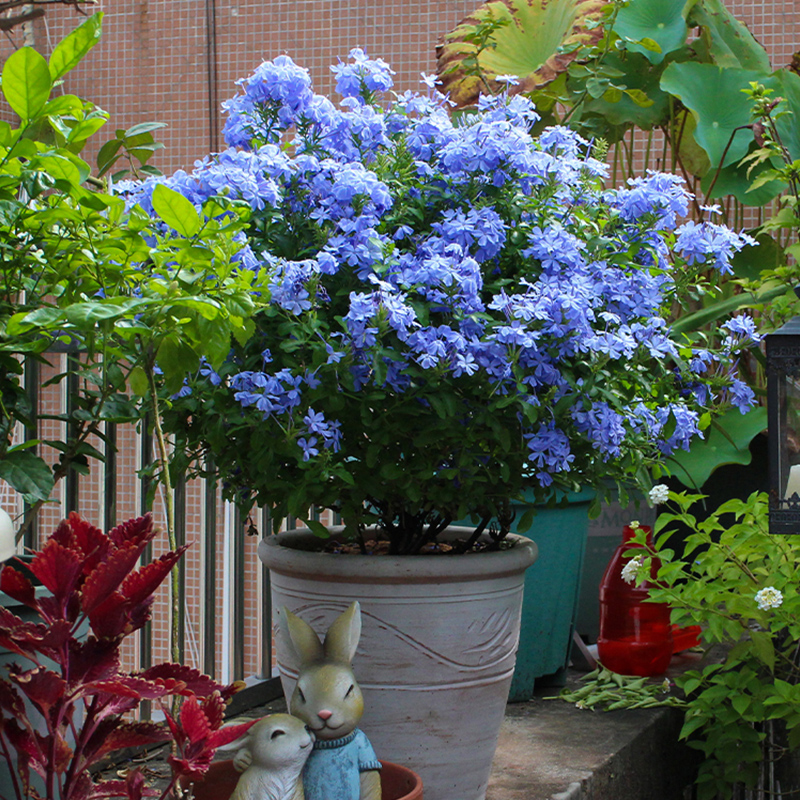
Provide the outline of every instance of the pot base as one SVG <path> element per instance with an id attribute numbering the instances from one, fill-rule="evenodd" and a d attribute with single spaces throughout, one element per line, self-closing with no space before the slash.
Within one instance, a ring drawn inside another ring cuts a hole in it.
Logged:
<path id="1" fill-rule="evenodd" d="M 200 780 L 193 781 L 194 800 L 227 800 L 233 794 L 240 776 L 233 766 L 233 760 L 224 760 L 213 763 L 204 777 Z M 381 777 L 382 800 L 423 800 L 422 782 L 418 774 L 407 768 L 390 762 L 382 762 Z M 187 786 L 191 781 L 184 781 L 182 785 Z"/>

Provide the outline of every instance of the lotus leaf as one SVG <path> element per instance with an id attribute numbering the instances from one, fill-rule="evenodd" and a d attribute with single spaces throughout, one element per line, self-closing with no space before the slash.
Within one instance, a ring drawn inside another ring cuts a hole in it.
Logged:
<path id="1" fill-rule="evenodd" d="M 719 165 L 725 166 L 739 161 L 746 153 L 752 138 L 750 130 L 745 127 L 750 123 L 750 102 L 741 90 L 747 87 L 750 82 L 762 80 L 764 76 L 752 70 L 719 67 L 715 65 L 685 62 L 671 64 L 665 69 L 660 85 L 663 90 L 679 98 L 695 117 L 697 124 L 694 134 L 696 140 L 708 154 L 712 167 Z"/>
<path id="2" fill-rule="evenodd" d="M 514 92 L 529 92 L 554 80 L 576 57 L 575 46 L 595 44 L 603 34 L 600 26 L 587 26 L 587 22 L 598 21 L 607 0 L 491 0 L 482 5 L 448 34 L 437 48 L 437 71 L 442 81 L 442 89 L 459 108 L 473 104 L 488 87 L 493 91 L 501 91 L 506 85 L 493 79 L 500 75 L 516 75 L 520 83 L 510 89 Z M 480 52 L 472 40 L 480 26 L 494 21 L 503 25 L 492 34 L 495 45 Z M 475 60 L 486 81 L 486 86 L 477 74 L 469 74 L 469 62 Z"/>
<path id="3" fill-rule="evenodd" d="M 624 39 L 628 40 L 627 49 L 642 54 L 653 64 L 658 64 L 663 61 L 666 54 L 682 47 L 686 40 L 688 30 L 684 15 L 685 0 L 636 0 L 620 9 L 613 27 L 614 32 Z M 658 49 L 651 45 L 639 44 L 643 40 L 649 40 L 657 45 Z"/>

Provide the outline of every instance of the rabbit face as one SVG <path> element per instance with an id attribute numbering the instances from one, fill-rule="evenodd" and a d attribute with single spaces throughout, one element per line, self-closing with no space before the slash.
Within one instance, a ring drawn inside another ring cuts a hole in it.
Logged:
<path id="1" fill-rule="evenodd" d="M 247 735 L 246 746 L 251 755 L 251 765 L 260 769 L 276 770 L 295 764 L 303 765 L 310 752 L 314 739 L 306 724 L 299 719 L 288 714 L 272 714 L 262 719 L 250 728 Z"/>
<path id="2" fill-rule="evenodd" d="M 290 703 L 291 713 L 306 723 L 318 740 L 338 739 L 347 735 L 355 729 L 363 713 L 364 703 L 361 691 L 350 668 L 345 665 L 333 663 L 323 663 L 307 667 L 301 672 Z"/>

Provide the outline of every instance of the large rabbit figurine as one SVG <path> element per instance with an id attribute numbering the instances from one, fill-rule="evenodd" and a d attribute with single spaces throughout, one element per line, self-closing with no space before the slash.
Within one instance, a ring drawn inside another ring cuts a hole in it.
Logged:
<path id="1" fill-rule="evenodd" d="M 242 774 L 229 800 L 304 800 L 301 772 L 312 750 L 313 738 L 304 722 L 288 714 L 273 714 L 263 718 L 250 727 L 246 734 L 228 745 L 223 749 L 238 749 L 233 762 L 236 769 Z"/>
<path id="2" fill-rule="evenodd" d="M 355 602 L 330 625 L 323 644 L 310 626 L 287 609 L 283 609 L 283 628 L 299 659 L 299 676 L 290 704 L 290 712 L 308 725 L 316 739 L 303 773 L 305 800 L 381 800 L 380 765 L 368 738 L 356 727 L 363 713 L 363 696 L 350 666 L 361 634 L 361 619 L 359 603 Z"/>

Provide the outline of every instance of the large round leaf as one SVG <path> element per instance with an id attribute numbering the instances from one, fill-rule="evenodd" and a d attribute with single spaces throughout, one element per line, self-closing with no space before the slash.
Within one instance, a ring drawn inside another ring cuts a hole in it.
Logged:
<path id="1" fill-rule="evenodd" d="M 654 65 L 662 62 L 666 54 L 682 47 L 686 40 L 688 30 L 684 17 L 685 0 L 635 0 L 620 9 L 613 27 L 614 32 L 628 41 L 627 49 L 641 53 Z M 657 44 L 659 49 L 636 43 L 647 39 Z"/>
<path id="2" fill-rule="evenodd" d="M 775 71 L 772 80 L 762 81 L 767 86 L 773 89 L 773 97 L 781 97 L 785 100 L 775 111 L 790 111 L 791 113 L 781 115 L 777 118 L 776 123 L 782 141 L 793 160 L 800 159 L 800 75 L 787 69 Z"/>
<path id="3" fill-rule="evenodd" d="M 603 30 L 597 25 L 587 29 L 587 22 L 598 20 L 608 0 L 492 0 L 481 6 L 449 33 L 437 47 L 437 72 L 442 81 L 442 89 L 459 108 L 472 104 L 488 89 L 479 76 L 467 73 L 477 57 L 477 65 L 492 91 L 500 91 L 505 85 L 494 80 L 497 76 L 516 75 L 520 84 L 510 89 L 514 92 L 529 92 L 552 81 L 567 68 L 576 55 L 573 46 L 584 44 L 589 45 L 599 40 Z M 504 24 L 491 35 L 494 45 L 479 53 L 473 38 L 480 28 L 494 20 Z"/>
<path id="4" fill-rule="evenodd" d="M 768 55 L 762 46 L 756 41 L 743 22 L 739 20 L 726 8 L 721 0 L 698 0 L 692 6 L 688 16 L 689 26 L 701 28 L 701 37 L 710 59 L 719 66 L 752 69 L 766 73 L 771 71 Z"/>
<path id="5" fill-rule="evenodd" d="M 732 68 L 722 68 L 712 64 L 682 62 L 670 64 L 663 73 L 660 85 L 663 90 L 679 98 L 686 107 L 690 109 L 697 121 L 694 137 L 707 153 L 712 167 L 723 166 L 739 161 L 746 153 L 753 135 L 747 126 L 750 121 L 750 102 L 741 90 L 748 87 L 751 81 L 763 81 L 765 76 L 756 71 Z"/>

